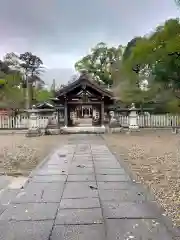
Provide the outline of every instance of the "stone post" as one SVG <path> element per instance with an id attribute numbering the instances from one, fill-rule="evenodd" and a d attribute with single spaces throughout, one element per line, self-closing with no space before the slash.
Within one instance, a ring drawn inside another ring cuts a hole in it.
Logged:
<path id="1" fill-rule="evenodd" d="M 35 112 L 31 112 L 33 113 L 30 113 L 29 120 L 29 129 L 32 129 L 40 127 L 37 125 L 39 125 L 38 122 L 38 117 L 36 113 Z"/>
<path id="2" fill-rule="evenodd" d="M 110 111 L 109 113 L 110 117 L 110 123 L 114 122 L 116 119 L 115 120 L 115 115 L 114 111 Z"/>
<path id="3" fill-rule="evenodd" d="M 129 110 L 129 128 L 130 132 L 132 130 L 139 130 L 138 122 L 138 118 L 137 109 L 136 110 L 135 105 L 136 104 L 132 103 L 131 108 Z"/>
<path id="4" fill-rule="evenodd" d="M 28 137 L 32 137 L 41 136 L 42 134 L 39 124 L 38 117 L 38 110 L 34 109 L 31 109 L 26 111 L 30 114 L 29 117 L 28 130 L 26 136 Z"/>
<path id="5" fill-rule="evenodd" d="M 45 130 L 45 134 L 48 135 L 56 135 L 60 133 L 60 130 L 58 121 L 57 116 L 57 112 L 54 112 L 51 117 L 49 117 L 47 125 Z"/>
<path id="6" fill-rule="evenodd" d="M 104 101 L 102 101 L 101 106 L 101 127 L 104 128 Z"/>
<path id="7" fill-rule="evenodd" d="M 64 127 L 67 128 L 68 122 L 68 118 L 67 105 L 67 98 L 65 97 L 64 111 Z"/>

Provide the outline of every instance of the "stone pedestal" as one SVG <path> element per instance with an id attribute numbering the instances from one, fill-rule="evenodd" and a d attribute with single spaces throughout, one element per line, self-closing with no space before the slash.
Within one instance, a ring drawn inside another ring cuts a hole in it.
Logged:
<path id="1" fill-rule="evenodd" d="M 138 122 L 138 118 L 137 109 L 136 109 L 134 104 L 132 104 L 132 107 L 128 110 L 130 111 L 129 116 L 129 130 L 132 131 L 138 131 L 139 129 Z"/>
<path id="2" fill-rule="evenodd" d="M 28 130 L 26 134 L 27 137 L 34 137 L 41 136 L 42 134 L 42 132 L 38 125 L 38 115 L 36 110 L 36 112 L 33 110 L 29 110 L 28 112 L 30 113 L 29 122 L 29 126 Z"/>
<path id="3" fill-rule="evenodd" d="M 60 134 L 60 130 L 59 126 L 58 121 L 56 118 L 56 116 L 54 113 L 53 116 L 48 119 L 48 123 L 46 128 L 45 130 L 45 134 L 48 135 L 56 135 Z"/>
<path id="4" fill-rule="evenodd" d="M 116 119 L 114 115 L 114 111 L 110 111 L 110 113 L 108 114 L 110 114 L 109 129 L 109 133 L 118 132 L 119 132 L 123 129 L 122 128 L 120 124 L 117 119 Z"/>

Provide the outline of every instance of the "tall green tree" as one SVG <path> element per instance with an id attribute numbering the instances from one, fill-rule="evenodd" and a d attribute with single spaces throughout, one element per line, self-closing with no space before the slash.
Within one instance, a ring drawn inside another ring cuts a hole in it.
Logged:
<path id="1" fill-rule="evenodd" d="M 113 83 L 113 77 L 112 79 L 113 70 L 115 67 L 116 63 L 122 59 L 123 49 L 122 45 L 116 48 L 114 47 L 109 47 L 104 43 L 102 42 L 97 44 L 93 49 L 92 47 L 90 54 L 84 57 L 75 64 L 75 69 L 80 72 L 85 70 L 89 73 L 93 75 L 93 76 L 97 82 L 101 83 L 101 82 L 106 85 L 112 85 Z"/>
<path id="2" fill-rule="evenodd" d="M 30 52 L 26 52 L 22 54 L 21 53 L 19 57 L 20 61 L 20 67 L 23 69 L 25 77 L 24 83 L 24 87 L 27 89 L 26 94 L 27 92 L 26 101 L 27 103 L 26 108 L 29 108 L 33 103 L 33 85 L 40 83 L 42 86 L 43 82 L 40 77 L 40 73 L 42 72 L 43 68 L 43 63 L 41 59 L 38 56 L 34 55 Z"/>
<path id="3" fill-rule="evenodd" d="M 23 92 L 21 87 L 20 86 L 21 80 L 22 82 L 22 77 L 20 73 L 18 72 L 13 72 L 6 74 L 1 72 L 0 75 L 0 107 L 3 108 L 15 109 L 16 108 L 23 108 L 24 103 Z"/>
<path id="4" fill-rule="evenodd" d="M 143 83 L 144 80 L 146 80 L 148 84 L 147 92 L 152 93 L 151 90 L 155 90 L 154 93 L 154 97 L 158 98 L 167 102 L 173 99 L 173 103 L 175 98 L 179 98 L 180 78 L 180 24 L 179 19 L 170 19 L 162 25 L 157 27 L 154 32 L 143 38 L 137 41 L 135 45 L 131 50 L 130 54 L 124 62 L 123 66 L 125 70 L 127 78 L 126 79 L 127 82 L 126 85 L 131 88 L 126 89 L 133 92 L 132 87 L 139 85 L 136 83 Z M 138 64 L 138 71 L 135 71 L 134 66 Z M 138 99 L 140 95 L 136 94 Z M 141 91 L 141 93 L 145 93 Z"/>
<path id="5" fill-rule="evenodd" d="M 18 89 L 21 89 L 21 91 L 24 95 L 24 99 L 26 99 L 26 107 L 29 108 L 35 101 L 34 96 L 35 98 L 35 94 L 34 94 L 37 89 L 42 89 L 44 85 L 44 83 L 41 78 L 40 75 L 43 69 L 43 63 L 41 59 L 37 56 L 33 54 L 30 52 L 26 52 L 22 54 L 18 55 L 16 53 L 10 52 L 12 53 L 7 53 L 4 57 L 3 61 L 0 61 L 0 72 L 4 73 L 3 79 L 1 76 L 2 82 L 3 80 L 5 75 L 12 75 L 10 76 L 18 75 L 22 77 L 20 77 L 20 81 L 18 84 Z"/>
<path id="6" fill-rule="evenodd" d="M 49 101 L 51 97 L 52 99 L 53 95 L 53 91 L 46 89 L 42 89 L 40 90 L 36 90 L 35 94 L 36 96 L 36 101 L 38 102 L 42 102 Z"/>

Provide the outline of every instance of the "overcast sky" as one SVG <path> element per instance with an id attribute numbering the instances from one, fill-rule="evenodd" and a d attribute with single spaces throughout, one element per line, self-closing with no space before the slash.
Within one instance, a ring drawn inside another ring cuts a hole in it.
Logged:
<path id="1" fill-rule="evenodd" d="M 72 68 L 77 60 L 84 55 L 97 43 L 101 41 L 114 45 L 125 44 L 135 36 L 143 35 L 156 27 L 156 25 L 171 17 L 179 17 L 179 11 L 173 0 L 30 0 L 1 0 L 0 15 L 0 56 L 7 52 L 15 51 L 20 52 L 31 51 L 40 56 L 48 68 Z"/>

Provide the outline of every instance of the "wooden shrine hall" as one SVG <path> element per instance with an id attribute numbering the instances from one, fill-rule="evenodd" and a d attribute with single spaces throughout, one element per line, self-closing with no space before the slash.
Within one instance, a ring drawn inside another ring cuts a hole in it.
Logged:
<path id="1" fill-rule="evenodd" d="M 83 72 L 78 79 L 57 91 L 55 94 L 55 98 L 51 99 L 54 103 L 56 109 L 58 109 L 58 119 L 63 123 L 64 127 L 80 126 L 80 123 L 91 123 L 92 126 L 104 126 L 104 121 L 108 114 L 108 107 L 114 103 L 114 97 L 112 92 L 104 87 L 101 86 L 91 79 L 89 75 Z"/>

